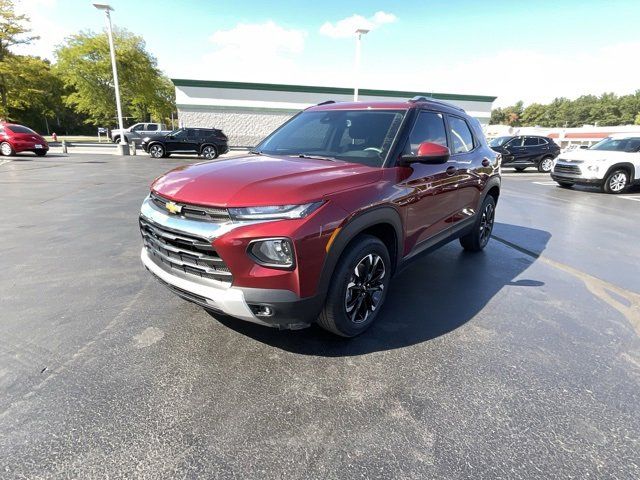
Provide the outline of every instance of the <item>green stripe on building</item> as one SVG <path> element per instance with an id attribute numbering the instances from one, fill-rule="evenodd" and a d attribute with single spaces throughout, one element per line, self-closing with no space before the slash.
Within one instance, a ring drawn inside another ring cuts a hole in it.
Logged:
<path id="1" fill-rule="evenodd" d="M 311 86 L 301 85 L 275 84 L 239 82 L 178 79 L 171 79 L 176 87 L 194 87 L 211 88 L 256 90 L 290 92 L 311 93 L 345 95 L 349 95 L 353 94 L 353 88 Z M 492 102 L 498 97 L 487 96 L 426 92 L 403 91 L 368 89 L 359 89 L 360 95 L 409 99 L 415 96 L 425 96 L 437 99 L 446 100 L 472 101 L 485 102 Z"/>

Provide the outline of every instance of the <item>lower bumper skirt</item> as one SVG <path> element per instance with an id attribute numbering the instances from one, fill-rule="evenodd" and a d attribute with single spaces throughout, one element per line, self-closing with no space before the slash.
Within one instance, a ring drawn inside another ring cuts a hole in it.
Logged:
<path id="1" fill-rule="evenodd" d="M 154 262 L 147 253 L 145 248 L 141 249 L 141 259 L 144 265 L 152 275 L 175 294 L 186 300 L 199 305 L 208 310 L 221 313 L 243 320 L 266 326 L 283 329 L 298 329 L 306 327 L 315 321 L 322 307 L 322 296 L 317 296 L 301 299 L 292 291 L 234 287 L 220 288 L 206 285 L 183 278 L 168 271 Z M 274 315 L 266 317 L 257 317 L 251 308 L 269 307 Z"/>

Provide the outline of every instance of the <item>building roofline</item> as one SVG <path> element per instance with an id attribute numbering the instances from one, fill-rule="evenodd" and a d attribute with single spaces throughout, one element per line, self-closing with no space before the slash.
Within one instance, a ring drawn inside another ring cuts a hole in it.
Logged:
<path id="1" fill-rule="evenodd" d="M 184 79 L 170 79 L 176 87 L 193 87 L 216 88 L 294 92 L 346 95 L 353 94 L 352 88 L 297 85 L 241 82 L 200 80 Z M 498 97 L 488 96 L 444 93 L 386 90 L 370 89 L 359 89 L 359 94 L 363 96 L 371 96 L 388 97 L 408 99 L 417 96 L 425 96 L 441 100 L 477 101 L 484 102 L 492 102 Z"/>

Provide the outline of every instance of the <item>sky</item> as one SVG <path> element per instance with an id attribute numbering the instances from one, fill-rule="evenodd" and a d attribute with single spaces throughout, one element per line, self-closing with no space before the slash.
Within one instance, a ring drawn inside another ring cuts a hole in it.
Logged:
<path id="1" fill-rule="evenodd" d="M 498 96 L 494 106 L 510 105 L 519 100 L 546 103 L 559 96 L 574 98 L 580 95 L 610 92 L 625 94 L 640 89 L 640 0 L 539 0 L 535 1 L 447 0 L 360 1 L 336 0 L 233 0 L 108 0 L 114 9 L 112 22 L 143 37 L 150 52 L 157 57 L 159 67 L 172 78 L 178 78 L 351 87 L 357 82 L 360 88 L 369 88 Z M 91 0 L 18 0 L 16 10 L 29 15 L 32 32 L 42 38 L 30 45 L 15 49 L 18 53 L 38 55 L 55 61 L 54 47 L 64 42 L 65 37 L 82 30 L 100 31 L 105 28 L 104 14 L 93 8 Z M 371 31 L 363 37 L 360 73 L 354 73 L 355 29 L 364 27 Z"/>

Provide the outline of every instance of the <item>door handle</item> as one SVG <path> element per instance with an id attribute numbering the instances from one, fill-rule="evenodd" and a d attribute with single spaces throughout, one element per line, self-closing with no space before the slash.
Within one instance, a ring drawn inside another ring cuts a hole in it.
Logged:
<path id="1" fill-rule="evenodd" d="M 485 158 L 482 161 L 482 166 L 487 167 L 491 166 L 490 165 L 490 163 L 489 159 Z"/>
<path id="2" fill-rule="evenodd" d="M 446 174 L 450 176 L 455 174 L 457 170 L 458 169 L 454 166 L 449 166 L 446 170 Z"/>

